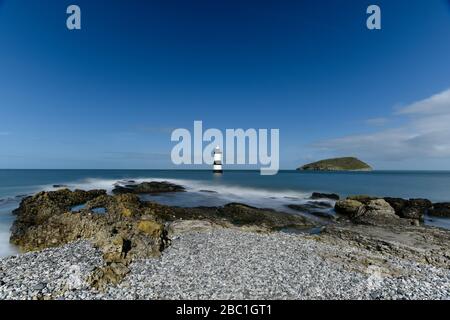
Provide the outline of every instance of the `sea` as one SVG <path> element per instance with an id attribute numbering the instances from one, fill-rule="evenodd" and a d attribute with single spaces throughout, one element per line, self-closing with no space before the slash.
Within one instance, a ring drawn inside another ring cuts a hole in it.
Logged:
<path id="1" fill-rule="evenodd" d="M 110 193 L 116 183 L 131 180 L 136 182 L 149 181 L 167 181 L 182 185 L 188 190 L 183 193 L 172 193 L 150 196 L 145 196 L 144 200 L 150 200 L 165 204 L 185 207 L 206 206 L 219 206 L 232 202 L 238 202 L 262 208 L 271 208 L 291 213 L 302 214 L 286 207 L 290 204 L 300 204 L 307 201 L 312 192 L 337 193 L 342 197 L 358 194 L 407 198 L 426 198 L 434 202 L 450 202 L 450 171 L 382 171 L 360 172 L 315 172 L 286 170 L 272 176 L 262 176 L 259 171 L 241 170 L 229 170 L 219 175 L 207 170 L 0 170 L 0 258 L 18 253 L 18 249 L 9 243 L 10 229 L 14 219 L 13 210 L 18 207 L 22 199 L 37 192 L 55 190 L 62 185 L 72 189 L 105 189 Z M 450 229 L 450 219 L 426 216 L 424 224 Z"/>

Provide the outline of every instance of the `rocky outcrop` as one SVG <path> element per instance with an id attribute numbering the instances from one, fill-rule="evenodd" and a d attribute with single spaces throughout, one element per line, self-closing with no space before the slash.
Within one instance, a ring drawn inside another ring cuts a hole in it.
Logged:
<path id="1" fill-rule="evenodd" d="M 400 217 L 395 214 L 395 210 L 383 199 L 371 199 L 365 196 L 363 197 L 353 197 L 338 201 L 335 205 L 335 211 L 340 214 L 348 218 L 355 223 L 378 225 L 401 224 L 406 222 L 401 221 Z M 359 199 L 359 201 L 354 199 Z"/>
<path id="2" fill-rule="evenodd" d="M 332 193 L 325 193 L 313 192 L 310 198 L 313 199 L 323 199 L 338 200 L 340 199 L 339 195 Z"/>
<path id="3" fill-rule="evenodd" d="M 434 203 L 432 208 L 428 211 L 429 214 L 433 216 L 446 217 L 450 217 L 450 203 L 446 202 L 448 203 Z"/>
<path id="4" fill-rule="evenodd" d="M 65 189 L 51 192 L 42 192 L 32 197 L 23 200 L 20 206 L 15 212 L 17 218 L 13 226 L 11 236 L 11 242 L 17 245 L 25 251 L 33 251 L 51 247 L 57 247 L 81 239 L 89 240 L 102 251 L 105 265 L 94 272 L 90 283 L 96 288 L 101 290 L 109 283 L 116 283 L 126 274 L 127 266 L 133 259 L 144 258 L 157 255 L 168 243 L 167 233 L 164 229 L 163 222 L 155 217 L 151 209 L 145 207 L 136 195 L 128 194 L 113 196 L 108 196 L 104 190 L 83 191 L 79 190 L 73 191 Z M 85 208 L 77 212 L 70 212 L 70 207 L 82 203 L 86 203 Z M 95 214 L 90 210 L 100 206 L 106 208 L 106 214 Z"/>
<path id="5" fill-rule="evenodd" d="M 89 284 L 99 290 L 103 290 L 110 284 L 118 283 L 129 272 L 129 265 L 133 260 L 156 256 L 169 244 L 168 231 L 174 234 L 189 230 L 203 230 L 212 226 L 221 227 L 241 227 L 255 231 L 272 231 L 287 228 L 302 228 L 315 226 L 304 217 L 283 213 L 268 209 L 262 209 L 236 203 L 229 204 L 222 207 L 179 208 L 166 206 L 151 202 L 143 202 L 135 193 L 124 193 L 110 196 L 103 190 L 86 191 L 62 189 L 55 191 L 39 193 L 23 200 L 15 213 L 17 217 L 12 229 L 11 242 L 17 245 L 24 251 L 35 251 L 50 247 L 56 247 L 82 239 L 90 240 L 103 254 L 105 264 L 95 270 L 89 278 Z M 72 207 L 81 204 L 85 205 L 77 211 L 71 211 Z M 137 189 L 136 193 L 149 189 L 146 185 Z M 168 185 L 159 185 L 157 190 L 167 190 Z M 96 213 L 98 208 L 104 209 L 104 213 Z M 179 222 L 195 219 L 197 222 Z"/>
<path id="6" fill-rule="evenodd" d="M 317 171 L 369 171 L 373 169 L 366 163 L 354 157 L 343 157 L 341 158 L 337 158 L 327 159 L 311 163 L 304 165 L 296 170 Z"/>
<path id="7" fill-rule="evenodd" d="M 393 224 L 397 223 L 400 219 L 395 213 L 394 209 L 383 199 L 375 199 L 377 200 L 372 200 L 360 207 L 357 213 L 352 217 L 354 221 L 359 223 L 372 224 Z"/>
<path id="8" fill-rule="evenodd" d="M 408 224 L 399 224 L 379 225 L 367 224 L 340 223 L 328 225 L 320 235 L 320 241 L 329 243 L 342 248 L 347 248 L 351 247 L 362 248 L 372 253 L 377 254 L 379 258 L 375 260 L 370 260 L 356 256 L 350 258 L 351 261 L 359 261 L 365 267 L 372 265 L 386 266 L 386 262 L 389 257 L 395 257 L 395 259 L 405 259 L 409 263 L 413 262 L 441 267 L 448 269 L 450 266 L 450 252 L 449 248 L 450 240 L 450 232 L 444 229 L 420 226 Z"/>
<path id="9" fill-rule="evenodd" d="M 293 228 L 298 227 L 303 228 L 306 226 L 313 226 L 313 223 L 301 216 L 293 215 L 269 209 L 262 209 L 238 203 L 232 203 L 219 208 L 216 213 L 217 217 L 238 226 L 251 225 L 256 225 L 267 229 L 268 230 L 277 230 L 285 228 Z M 221 221 L 214 219 L 218 222 Z"/>
<path id="10" fill-rule="evenodd" d="M 137 270 L 140 262 L 144 269 L 148 270 L 146 258 L 157 256 L 168 246 L 187 236 L 196 236 L 200 233 L 211 234 L 224 231 L 223 228 L 235 228 L 241 231 L 268 232 L 281 230 L 290 232 L 310 230 L 315 224 L 303 216 L 254 207 L 239 203 L 231 203 L 221 207 L 206 207 L 186 208 L 166 206 L 153 202 L 145 202 L 134 192 L 108 195 L 102 190 L 85 191 L 65 189 L 51 192 L 42 192 L 22 200 L 20 207 L 15 212 L 17 218 L 12 231 L 11 240 L 27 252 L 64 244 L 85 242 L 76 240 L 86 239 L 96 247 L 96 264 L 83 273 L 83 277 L 77 280 L 84 282 L 87 274 L 87 283 L 93 288 L 104 292 Z M 407 212 L 406 208 L 425 208 L 446 212 L 450 204 L 435 204 L 432 209 L 428 200 L 420 199 L 407 200 L 392 198 L 383 199 L 360 194 L 336 202 L 335 210 L 340 216 L 339 220 L 321 224 L 321 234 L 307 232 L 304 240 L 315 240 L 319 243 L 330 243 L 336 252 L 332 254 L 327 253 L 319 258 L 331 261 L 345 259 L 356 262 L 348 266 L 365 268 L 373 264 L 382 267 L 386 264 L 386 257 L 392 256 L 396 262 L 399 257 L 410 261 L 448 268 L 450 264 L 449 231 L 415 225 L 416 220 L 400 216 L 399 212 Z M 302 204 L 297 203 L 288 206 L 292 209 L 313 214 L 327 214 L 334 201 L 320 200 L 310 200 Z M 373 257 L 369 259 L 353 250 L 352 246 L 369 250 Z M 284 248 L 294 237 L 277 234 L 287 240 L 276 244 L 275 249 Z M 196 254 L 206 248 L 196 242 L 193 247 Z M 236 250 L 236 245 L 225 245 L 231 250 Z M 89 254 L 83 245 L 81 255 Z M 237 239 L 243 236 L 249 232 L 243 232 Z M 84 205 L 74 210 L 73 206 Z M 46 287 L 39 285 L 37 290 Z M 139 275 L 138 282 L 144 276 Z"/>
<path id="11" fill-rule="evenodd" d="M 102 190 L 95 190 L 87 191 L 79 190 L 71 191 L 68 189 L 63 189 L 53 192 L 41 192 L 31 197 L 24 198 L 21 203 L 19 208 L 12 212 L 17 216 L 12 228 L 12 234 L 11 238 L 12 242 L 21 245 L 21 237 L 25 235 L 29 228 L 34 226 L 43 224 L 50 218 L 70 210 L 71 207 L 77 205 L 82 204 L 101 195 L 106 195 L 106 191 Z"/>
<path id="12" fill-rule="evenodd" d="M 344 199 L 346 200 L 341 200 L 335 203 L 335 210 L 337 213 L 352 217 L 352 216 L 356 215 L 359 210 L 363 205 L 363 203 L 356 200 L 348 199 Z"/>
<path id="13" fill-rule="evenodd" d="M 382 200 L 386 202 L 393 209 L 396 216 L 409 220 L 409 223 L 417 223 L 417 221 L 423 221 L 425 214 L 432 208 L 432 203 L 426 199 L 411 199 L 407 200 L 400 198 L 393 198 L 389 197 L 383 198 L 379 198 L 366 195 L 356 195 L 347 197 L 346 200 L 338 201 L 335 206 L 335 211 L 347 216 L 354 217 L 361 208 L 365 208 L 375 201 Z M 400 220 L 402 223 L 407 221 Z"/>
<path id="14" fill-rule="evenodd" d="M 407 200 L 399 198 L 391 198 L 387 197 L 383 199 L 385 199 L 394 209 L 397 215 L 403 218 L 412 219 L 423 221 L 425 215 L 432 206 L 431 200 L 423 199 L 411 199 Z"/>
<path id="15" fill-rule="evenodd" d="M 123 186 L 118 185 L 111 191 L 115 194 L 125 194 L 129 193 L 140 194 L 152 194 L 172 192 L 181 192 L 185 191 L 185 187 L 164 181 L 162 182 L 153 181 L 151 182 L 145 182 L 137 184 L 127 184 Z"/>

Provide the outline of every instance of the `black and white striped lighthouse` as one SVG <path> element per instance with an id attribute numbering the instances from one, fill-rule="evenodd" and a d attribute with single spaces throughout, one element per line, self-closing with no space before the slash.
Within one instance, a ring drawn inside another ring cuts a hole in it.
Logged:
<path id="1" fill-rule="evenodd" d="M 220 146 L 217 146 L 214 151 L 214 155 L 213 172 L 216 173 L 221 173 L 223 172 L 222 165 L 222 153 L 219 147 Z"/>

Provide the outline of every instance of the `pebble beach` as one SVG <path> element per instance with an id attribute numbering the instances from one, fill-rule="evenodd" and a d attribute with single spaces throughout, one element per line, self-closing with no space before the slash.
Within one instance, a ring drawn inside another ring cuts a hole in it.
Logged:
<path id="1" fill-rule="evenodd" d="M 101 252 L 95 249 L 89 241 L 78 241 L 61 247 L 0 259 L 0 299 L 292 299 L 450 299 L 450 269 L 412 263 L 407 259 L 384 256 L 371 251 L 352 247 L 344 247 L 322 242 L 308 235 L 291 235 L 283 233 L 261 234 L 232 229 L 215 229 L 210 231 L 185 233 L 175 236 L 170 247 L 158 257 L 135 261 L 130 267 L 130 272 L 120 284 L 108 287 L 103 293 L 89 287 L 86 280 L 90 272 L 103 263 Z M 363 265 L 361 257 L 373 261 L 386 260 L 381 264 Z"/>

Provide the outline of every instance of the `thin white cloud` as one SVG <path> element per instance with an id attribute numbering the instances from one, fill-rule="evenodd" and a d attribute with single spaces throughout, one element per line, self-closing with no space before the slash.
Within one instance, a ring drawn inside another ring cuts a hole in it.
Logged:
<path id="1" fill-rule="evenodd" d="M 0 136 L 8 136 L 12 133 L 9 132 L 0 132 Z"/>
<path id="2" fill-rule="evenodd" d="M 384 117 L 380 117 L 378 118 L 374 118 L 366 120 L 366 122 L 368 125 L 375 126 L 382 126 L 386 125 L 389 121 L 389 119 Z"/>
<path id="3" fill-rule="evenodd" d="M 442 92 L 434 95 L 428 98 L 414 103 L 410 105 L 399 110 L 396 114 L 405 115 L 414 115 L 414 114 L 418 115 L 422 114 L 422 115 L 445 114 L 450 114 L 450 89 Z"/>
<path id="4" fill-rule="evenodd" d="M 397 111 L 394 116 L 404 117 L 406 121 L 402 125 L 395 128 L 388 128 L 369 134 L 353 135 L 321 142 L 314 144 L 315 147 L 325 151 L 343 155 L 348 154 L 357 155 L 366 159 L 389 160 L 425 159 L 450 157 L 450 89 L 426 99 L 413 103 L 402 108 Z"/>

